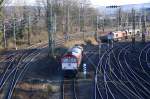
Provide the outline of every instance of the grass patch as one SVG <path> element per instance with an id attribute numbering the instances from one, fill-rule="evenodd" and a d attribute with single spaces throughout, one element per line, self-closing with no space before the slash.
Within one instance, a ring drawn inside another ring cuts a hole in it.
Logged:
<path id="1" fill-rule="evenodd" d="M 96 45 L 98 44 L 94 37 L 88 37 L 86 38 L 84 39 L 86 40 L 81 39 L 77 40 L 72 40 L 68 41 L 63 45 L 67 48 L 70 48 L 76 44 L 86 44 L 90 42 L 91 44 Z"/>

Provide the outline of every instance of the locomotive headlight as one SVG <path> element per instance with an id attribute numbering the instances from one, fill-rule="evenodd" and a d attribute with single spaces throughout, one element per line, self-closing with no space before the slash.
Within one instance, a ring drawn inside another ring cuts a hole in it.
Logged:
<path id="1" fill-rule="evenodd" d="M 74 65 L 73 68 L 76 69 L 77 69 L 77 65 Z"/>
<path id="2" fill-rule="evenodd" d="M 63 65 L 62 69 L 66 69 L 65 65 L 64 67 Z"/>

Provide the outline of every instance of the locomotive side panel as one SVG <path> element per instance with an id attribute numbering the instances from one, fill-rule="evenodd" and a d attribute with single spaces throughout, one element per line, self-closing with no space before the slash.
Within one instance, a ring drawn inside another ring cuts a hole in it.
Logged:
<path id="1" fill-rule="evenodd" d="M 124 31 L 115 31 L 117 32 L 113 32 L 113 36 L 114 34 L 113 39 L 116 41 L 121 40 L 126 38 L 127 37 L 127 33 Z"/>

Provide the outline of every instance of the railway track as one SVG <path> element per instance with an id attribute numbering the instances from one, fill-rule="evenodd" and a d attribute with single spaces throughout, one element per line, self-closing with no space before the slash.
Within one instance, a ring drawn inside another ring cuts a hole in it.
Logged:
<path id="1" fill-rule="evenodd" d="M 141 99 L 146 99 L 149 97 L 150 93 L 150 86 L 149 79 L 150 79 L 148 75 L 149 75 L 148 68 L 149 68 L 147 64 L 148 64 L 148 60 L 147 60 L 149 56 L 148 54 L 150 50 L 149 45 L 147 45 L 141 49 L 140 48 L 136 51 L 133 51 L 132 46 L 133 45 L 127 45 L 117 48 L 116 46 L 115 48 L 108 50 L 103 54 L 99 62 L 97 69 L 97 73 L 95 77 L 95 99 L 100 99 L 98 98 L 105 99 L 136 99 L 134 98 Z M 143 65 L 143 61 L 145 62 Z M 141 61 L 142 59 L 142 63 Z"/>
<path id="2" fill-rule="evenodd" d="M 85 55 L 86 59 L 87 61 L 88 59 L 88 62 L 92 65 L 89 65 L 93 67 L 91 68 L 94 68 L 96 70 L 95 81 L 95 93 L 94 93 L 96 97 L 95 98 L 96 99 L 96 98 L 98 99 L 103 97 L 100 95 L 102 94 L 98 91 L 100 91 L 98 87 L 97 77 L 100 75 L 102 75 L 101 72 L 102 74 L 101 70 L 102 72 L 101 64 L 102 66 L 101 62 L 106 60 L 103 60 L 103 57 L 106 56 L 107 56 L 108 52 L 109 54 L 111 50 L 111 47 L 110 50 L 108 46 L 107 49 L 108 50 L 103 51 L 105 50 L 101 51 L 103 50 L 99 50 L 98 46 L 95 48 L 91 48 L 93 49 L 90 48 L 85 50 L 87 50 Z M 91 57 L 95 57 L 96 54 L 98 57 L 93 59 L 91 59 Z M 97 96 L 99 95 L 97 95 L 98 93 L 101 97 L 100 97 L 97 98 Z M 104 53 L 105 54 L 101 55 L 102 51 Z M 94 63 L 98 63 L 98 67 L 97 64 Z M 107 46 L 106 44 L 105 48 Z M 100 60 L 97 60 L 98 59 Z"/>
<path id="3" fill-rule="evenodd" d="M 62 99 L 78 99 L 77 92 L 76 93 L 77 88 L 76 90 L 77 86 L 76 83 L 77 85 L 76 79 L 72 79 L 70 80 L 63 80 L 62 83 Z"/>
<path id="4" fill-rule="evenodd" d="M 150 50 L 150 44 L 146 44 L 144 47 L 136 49 L 138 50 L 133 52 L 132 45 L 126 44 L 116 44 L 113 48 L 107 49 L 102 55 L 98 56 L 99 61 L 97 65 L 95 65 L 93 61 L 88 57 L 92 57 L 95 55 L 99 55 L 99 53 L 96 48 L 91 49 L 87 50 L 88 56 L 87 54 L 86 59 L 90 60 L 89 62 L 93 65 L 96 71 L 95 80 L 95 99 L 100 99 L 98 98 L 105 99 L 147 99 L 150 95 L 150 85 L 149 81 L 150 77 L 149 78 L 150 72 L 149 73 L 150 68 L 149 65 L 150 59 L 149 61 L 150 55 L 149 56 Z M 36 49 L 31 51 L 30 53 L 18 54 L 17 54 L 13 56 L 20 57 L 15 64 L 14 63 L 16 58 L 15 57 L 11 58 L 7 58 L 11 60 L 10 64 L 11 62 L 14 66 L 11 65 L 7 67 L 7 68 L 1 77 L 0 88 L 1 91 L 5 84 L 8 84 L 5 88 L 9 89 L 6 94 L 4 98 L 7 99 L 11 99 L 13 92 L 18 81 L 22 79 L 24 74 L 29 68 L 29 64 L 33 64 L 32 63 L 37 56 L 41 53 L 40 49 L 43 47 L 41 45 L 40 47 Z M 73 79 L 69 81 L 65 79 L 62 83 L 62 99 L 78 99 L 77 94 L 77 87 L 76 89 L 77 84 L 75 79 Z M 92 53 L 97 53 L 95 54 Z"/>
<path id="5" fill-rule="evenodd" d="M 28 51 L 24 50 L 18 52 L 20 53 L 16 53 L 15 57 L 13 58 L 15 59 L 10 62 L 10 65 L 7 66 L 7 68 L 3 74 L 1 78 L 0 87 L 0 92 L 1 90 L 4 94 L 3 99 L 11 99 L 12 95 L 16 85 L 17 85 L 18 81 L 20 81 L 23 77 L 26 71 L 30 68 L 30 64 L 32 64 L 37 56 L 41 54 L 42 50 L 40 49 L 47 47 L 47 45 L 39 45 L 38 48 L 34 49 L 36 48 L 32 49 L 28 49 Z M 3 91 L 6 90 L 8 91 Z"/>
<path id="6" fill-rule="evenodd" d="M 144 72 L 140 69 L 142 68 L 138 69 L 132 66 L 134 65 L 130 63 L 131 62 L 126 59 L 130 59 L 128 58 L 130 57 L 126 58 L 128 55 L 127 55 L 125 50 L 125 55 L 124 56 L 126 64 L 127 67 L 128 65 L 128 68 L 130 71 L 132 75 L 130 76 L 132 76 L 132 80 L 129 80 L 133 82 L 131 83 L 136 83 L 138 87 L 135 89 L 138 94 L 140 97 L 141 98 L 145 99 L 144 98 L 146 97 L 144 96 L 148 97 L 147 92 L 149 95 L 150 93 L 149 94 L 150 91 L 149 87 L 150 89 L 149 76 L 147 76 L 147 72 L 146 74 L 144 70 Z M 131 86 L 136 87 L 136 85 L 134 84 Z"/>
<path id="7" fill-rule="evenodd" d="M 116 48 L 117 49 L 119 48 L 117 47 L 113 47 L 115 48 L 108 49 L 106 50 L 100 58 L 96 69 L 95 82 L 95 99 L 100 98 L 104 99 L 107 98 L 108 98 L 108 86 L 106 78 L 106 70 L 105 72 L 106 68 L 106 63 L 108 60 L 107 61 L 107 56 L 108 56 L 110 52 Z M 98 86 L 103 85 L 101 88 Z M 102 83 L 99 83 L 100 82 Z"/>
<path id="8" fill-rule="evenodd" d="M 10 75 L 12 75 L 12 74 L 15 70 L 16 69 L 15 65 L 17 65 L 17 64 L 21 59 L 21 58 L 24 56 L 20 54 L 16 54 L 16 57 L 15 55 L 9 63 L 7 67 L 6 65 L 6 68 L 2 74 L 1 77 L 0 85 L 0 89 L 1 91 L 6 81 L 9 79 Z"/>
<path id="9" fill-rule="evenodd" d="M 6 95 L 6 99 L 11 99 L 12 95 L 16 85 L 17 85 L 18 81 L 20 81 L 23 77 L 25 73 L 30 67 L 29 68 L 30 65 L 28 64 L 31 64 L 34 60 L 40 53 L 39 51 L 36 51 L 27 56 L 21 61 L 19 62 L 17 66 L 15 71 L 14 72 L 12 77 L 10 78 L 12 79 L 10 84 L 9 89 Z M 22 62 L 23 61 L 26 63 L 22 64 Z M 28 61 L 29 60 L 31 61 Z"/>
<path id="10" fill-rule="evenodd" d="M 38 43 L 40 44 L 33 45 L 24 50 L 21 50 L 17 52 L 6 56 L 2 59 L 1 58 L 1 62 L 5 62 L 6 61 L 10 64 L 6 64 L 6 68 L 3 72 L 0 78 L 1 78 L 0 81 L 0 92 L 2 92 L 2 94 L 4 90 L 8 90 L 4 92 L 5 95 L 2 97 L 5 99 L 11 99 L 12 95 L 16 85 L 17 85 L 18 81 L 20 81 L 23 77 L 23 76 L 28 69 L 29 68 L 29 64 L 31 64 L 34 60 L 41 52 L 40 50 L 48 45 L 46 44 L 48 43 Z M 63 42 L 64 40 L 59 41 L 59 39 L 56 44 L 57 45 L 56 47 L 62 46 L 61 45 L 65 42 Z M 73 39 L 72 35 L 71 37 L 70 35 L 70 39 Z M 77 99 L 76 97 L 75 99 Z M 7 59 L 9 60 L 6 60 Z"/>
<path id="11" fill-rule="evenodd" d="M 54 43 L 55 47 L 60 47 L 64 44 L 65 44 L 66 41 L 71 40 L 76 40 L 82 38 L 83 38 L 83 33 L 84 35 L 84 37 L 93 37 L 95 34 L 95 32 L 91 31 L 92 32 L 82 33 L 84 32 L 67 35 L 67 37 L 65 38 L 56 38 L 55 42 Z"/>

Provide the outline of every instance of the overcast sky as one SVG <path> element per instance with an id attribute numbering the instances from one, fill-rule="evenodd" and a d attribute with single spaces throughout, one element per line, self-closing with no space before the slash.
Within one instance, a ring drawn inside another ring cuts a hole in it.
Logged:
<path id="1" fill-rule="evenodd" d="M 150 0 L 91 0 L 92 4 L 97 5 L 95 6 L 100 6 L 98 5 L 103 6 L 115 5 L 119 5 L 130 4 L 135 4 L 146 3 L 150 3 Z"/>
<path id="2" fill-rule="evenodd" d="M 91 0 L 92 4 L 96 6 L 102 6 L 117 5 L 132 4 L 146 3 L 150 3 L 150 0 Z M 21 4 L 21 6 L 24 2 L 28 5 L 33 5 L 36 3 L 34 2 L 38 0 L 9 0 L 13 3 L 10 4 L 15 4 L 15 3 L 19 5 Z M 37 1 L 41 1 L 43 0 L 39 0 Z"/>

